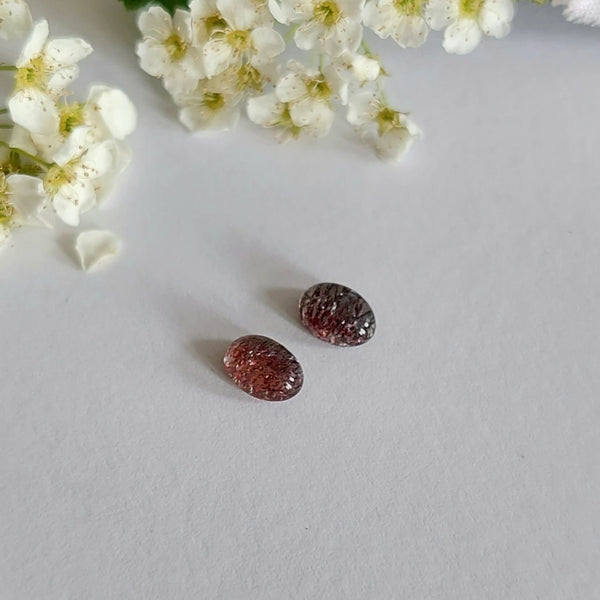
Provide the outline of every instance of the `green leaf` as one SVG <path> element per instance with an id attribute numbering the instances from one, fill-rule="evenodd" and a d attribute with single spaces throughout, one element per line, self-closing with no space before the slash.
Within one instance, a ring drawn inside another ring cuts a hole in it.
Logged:
<path id="1" fill-rule="evenodd" d="M 128 10 L 137 10 L 152 5 L 159 5 L 172 14 L 173 14 L 176 8 L 180 7 L 187 8 L 188 5 L 186 0 L 120 0 Z"/>

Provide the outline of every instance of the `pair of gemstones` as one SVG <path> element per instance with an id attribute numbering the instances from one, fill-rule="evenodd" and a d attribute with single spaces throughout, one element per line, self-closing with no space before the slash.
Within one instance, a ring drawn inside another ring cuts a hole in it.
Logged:
<path id="1" fill-rule="evenodd" d="M 227 349 L 224 359 L 225 370 L 239 388 L 252 396 L 263 400 L 274 401 L 288 400 L 300 391 L 304 379 L 302 367 L 294 355 L 281 344 L 270 338 L 257 335 L 248 335 L 235 340 Z M 299 309 L 301 323 L 316 337 L 337 346 L 358 346 L 368 341 L 375 333 L 375 317 L 368 303 L 356 292 L 347 287 L 332 283 L 320 283 L 309 288 L 300 298 Z"/>

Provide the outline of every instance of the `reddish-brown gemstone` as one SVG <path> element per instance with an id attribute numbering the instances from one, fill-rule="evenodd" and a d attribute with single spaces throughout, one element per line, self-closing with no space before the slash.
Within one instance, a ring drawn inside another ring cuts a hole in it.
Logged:
<path id="1" fill-rule="evenodd" d="M 259 399 L 271 401 L 281 401 L 290 399 L 300 391 L 303 383 L 303 372 L 299 363 L 292 353 L 279 343 L 269 338 L 256 335 L 248 335 L 235 340 L 227 349 L 224 359 L 225 370 L 238 386 L 247 393 Z"/>
<path id="2" fill-rule="evenodd" d="M 320 283 L 309 288 L 302 296 L 299 307 L 301 321 L 308 330 L 318 338 L 338 346 L 356 346 L 365 343 L 374 335 L 376 326 L 374 313 L 367 302 L 356 292 L 347 287 L 333 283 Z"/>

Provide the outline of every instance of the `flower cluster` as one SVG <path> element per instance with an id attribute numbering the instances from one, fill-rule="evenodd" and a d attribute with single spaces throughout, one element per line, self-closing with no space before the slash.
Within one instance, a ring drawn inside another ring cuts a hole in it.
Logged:
<path id="1" fill-rule="evenodd" d="M 0 70 L 13 77 L 12 84 L 6 107 L 0 111 L 9 122 L 1 124 L 0 149 L 0 241 L 6 241 L 12 228 L 32 224 L 48 224 L 47 209 L 51 207 L 61 220 L 71 226 L 79 226 L 80 216 L 101 202 L 111 188 L 115 178 L 130 161 L 130 151 L 124 140 L 134 130 L 137 118 L 134 106 L 122 91 L 102 85 L 92 85 L 85 101 L 73 100 L 68 87 L 79 75 L 79 63 L 92 52 L 91 46 L 80 38 L 50 38 L 47 20 L 42 20 L 33 25 L 28 5 L 22 0 L 0 0 L 0 38 L 9 39 L 29 35 L 14 65 L 1 65 Z"/>
<path id="2" fill-rule="evenodd" d="M 381 81 L 385 71 L 363 41 L 363 26 L 367 13 L 363 0 L 192 0 L 187 9 L 177 8 L 172 14 L 157 5 L 139 13 L 138 24 L 142 37 L 136 48 L 142 69 L 161 80 L 179 108 L 179 119 L 190 130 L 227 130 L 235 126 L 244 107 L 251 122 L 277 130 L 279 139 L 299 138 L 303 136 L 322 137 L 329 133 L 338 107 L 345 107 L 349 121 L 382 158 L 398 159 L 420 135 L 419 129 L 402 113 L 389 106 L 382 91 Z M 287 44 L 277 29 L 286 26 L 298 49 L 313 53 L 318 66 L 310 67 L 297 60 L 281 60 Z M 357 118 L 355 97 L 369 89 L 377 102 Z M 390 126 L 380 126 L 384 119 L 390 119 Z"/>

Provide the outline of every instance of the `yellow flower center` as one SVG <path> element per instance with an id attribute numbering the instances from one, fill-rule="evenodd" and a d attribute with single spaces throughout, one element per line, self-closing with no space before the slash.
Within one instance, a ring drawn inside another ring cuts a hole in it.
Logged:
<path id="1" fill-rule="evenodd" d="M 58 193 L 63 186 L 72 182 L 76 179 L 71 165 L 68 162 L 64 167 L 54 164 L 48 171 L 44 180 L 44 187 L 50 197 L 52 197 Z"/>
<path id="2" fill-rule="evenodd" d="M 182 59 L 187 51 L 188 45 L 186 41 L 181 38 L 178 34 L 174 33 L 166 39 L 164 43 L 170 58 L 174 63 Z"/>
<path id="3" fill-rule="evenodd" d="M 467 18 L 474 18 L 478 16 L 483 5 L 486 0 L 460 0 L 459 11 L 461 16 Z"/>
<path id="4" fill-rule="evenodd" d="M 76 103 L 72 105 L 65 105 L 60 110 L 60 124 L 59 129 L 61 134 L 66 137 L 69 134 L 77 127 L 84 123 L 83 108 L 83 103 Z"/>
<path id="5" fill-rule="evenodd" d="M 320 100 L 328 100 L 332 94 L 328 84 L 324 77 L 320 75 L 320 77 L 306 81 L 307 86 L 309 95 L 313 98 Z"/>
<path id="6" fill-rule="evenodd" d="M 289 131 L 293 138 L 298 138 L 301 132 L 301 127 L 294 124 L 292 120 L 291 115 L 289 109 L 289 104 L 286 104 L 282 114 L 278 123 L 277 124 L 282 127 Z"/>
<path id="7" fill-rule="evenodd" d="M 205 92 L 203 98 L 204 105 L 211 110 L 216 111 L 222 108 L 225 104 L 225 99 L 223 95 L 219 93 L 215 92 Z"/>
<path id="8" fill-rule="evenodd" d="M 216 31 L 225 31 L 228 27 L 227 23 L 219 12 L 203 20 L 209 34 L 211 34 Z"/>
<path id="9" fill-rule="evenodd" d="M 398 13 L 402 15 L 411 16 L 417 16 L 422 14 L 422 10 L 423 0 L 395 0 L 394 5 Z"/>
<path id="10" fill-rule="evenodd" d="M 382 107 L 376 116 L 375 121 L 378 126 L 378 133 L 380 137 L 391 131 L 392 129 L 404 127 L 400 124 L 399 112 L 387 107 Z"/>
<path id="11" fill-rule="evenodd" d="M 250 46 L 250 37 L 247 31 L 239 30 L 230 31 L 227 35 L 227 43 L 233 48 L 239 51 L 246 49 Z"/>
<path id="12" fill-rule="evenodd" d="M 317 21 L 329 27 L 333 26 L 341 17 L 341 11 L 336 3 L 332 0 L 325 0 L 325 1 L 316 5 L 313 15 Z"/>
<path id="13" fill-rule="evenodd" d="M 239 68 L 237 75 L 238 79 L 237 83 L 240 90 L 251 89 L 260 92 L 263 90 L 263 79 L 261 73 L 256 68 L 251 65 L 246 63 Z"/>
<path id="14" fill-rule="evenodd" d="M 46 83 L 47 75 L 45 64 L 42 56 L 35 57 L 26 65 L 17 69 L 15 76 L 15 86 L 18 91 L 29 87 L 41 87 Z"/>

